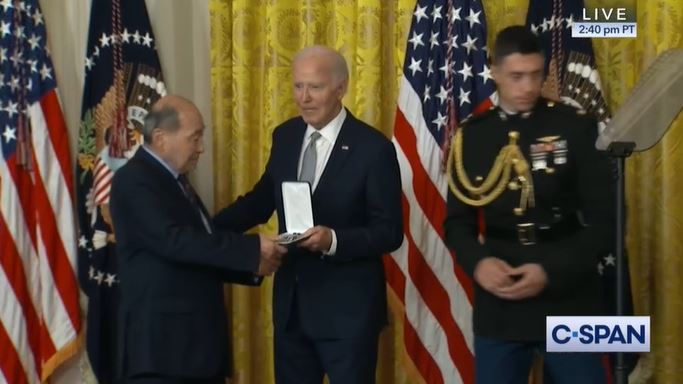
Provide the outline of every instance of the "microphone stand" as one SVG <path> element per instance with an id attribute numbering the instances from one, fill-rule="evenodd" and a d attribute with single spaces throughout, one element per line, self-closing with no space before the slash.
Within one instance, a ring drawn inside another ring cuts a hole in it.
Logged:
<path id="1" fill-rule="evenodd" d="M 632 153 L 635 147 L 635 142 L 611 142 L 607 149 L 609 156 L 616 160 L 617 166 L 616 201 L 616 229 L 615 227 L 616 250 L 616 316 L 624 316 L 624 285 L 625 281 L 623 268 L 628 268 L 624 263 L 625 237 L 625 161 Z M 627 374 L 625 365 L 624 352 L 616 352 L 615 379 L 615 384 L 627 384 Z"/>

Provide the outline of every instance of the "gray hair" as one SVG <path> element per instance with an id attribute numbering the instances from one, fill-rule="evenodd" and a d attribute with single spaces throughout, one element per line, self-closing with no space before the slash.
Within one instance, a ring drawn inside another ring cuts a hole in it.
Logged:
<path id="1" fill-rule="evenodd" d="M 334 77 L 339 81 L 344 81 L 349 79 L 349 71 L 347 63 L 343 55 L 337 51 L 329 47 L 321 45 L 313 45 L 305 48 L 299 51 L 295 56 L 292 63 L 296 64 L 299 60 L 311 57 L 328 57 L 331 61 L 331 70 Z"/>
<path id="2" fill-rule="evenodd" d="M 152 143 L 152 132 L 157 128 L 165 130 L 169 132 L 173 132 L 179 129 L 180 127 L 179 115 L 177 109 L 169 106 L 165 106 L 156 110 L 154 109 L 150 110 L 144 119 L 144 124 L 142 128 L 142 133 L 145 141 L 148 145 Z"/>

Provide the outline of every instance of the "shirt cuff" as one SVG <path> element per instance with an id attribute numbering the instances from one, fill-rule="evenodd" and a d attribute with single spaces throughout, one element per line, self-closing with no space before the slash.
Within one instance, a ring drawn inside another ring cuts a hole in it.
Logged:
<path id="1" fill-rule="evenodd" d="M 333 256 L 336 254 L 337 246 L 337 241 L 336 232 L 332 229 L 330 229 L 332 235 L 332 239 L 330 248 L 327 252 L 323 252 L 323 254 L 329 256 Z"/>

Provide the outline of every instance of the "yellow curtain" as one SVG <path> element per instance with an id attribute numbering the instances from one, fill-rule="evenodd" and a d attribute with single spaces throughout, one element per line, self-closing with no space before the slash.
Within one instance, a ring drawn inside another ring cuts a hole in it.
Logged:
<path id="1" fill-rule="evenodd" d="M 627 182 L 628 226 L 627 247 L 629 252 L 633 291 L 636 314 L 651 315 L 651 353 L 643 355 L 636 373 L 637 382 L 666 383 L 680 383 L 683 376 L 683 330 L 679 325 L 683 315 L 683 282 L 681 278 L 683 271 L 683 201 L 679 192 L 683 190 L 683 179 L 681 175 L 683 160 L 683 118 L 680 114 L 662 141 L 654 148 L 627 161 Z M 679 0 L 639 0 L 637 6 L 638 39 L 600 40 L 594 42 L 608 101 L 613 108 L 618 107 L 628 96 L 639 77 L 657 55 L 670 48 L 683 48 L 683 3 Z M 677 97 L 683 98 L 683 89 Z"/>
<path id="2" fill-rule="evenodd" d="M 392 132 L 399 80 L 415 0 L 210 0 L 212 111 L 216 207 L 225 206 L 251 188 L 261 174 L 268 157 L 272 129 L 279 123 L 297 114 L 292 98 L 290 66 L 293 55 L 302 47 L 313 44 L 325 44 L 340 50 L 349 63 L 351 74 L 349 92 L 344 101 L 354 114 L 390 136 Z M 639 369 L 640 378 L 650 376 L 650 380 L 638 382 L 675 383 L 683 376 L 683 332 L 677 325 L 683 314 L 683 303 L 678 298 L 683 286 L 679 277 L 683 269 L 683 204 L 674 192 L 683 190 L 683 178 L 676 178 L 675 172 L 683 162 L 683 124 L 680 118 L 656 149 L 629 159 L 627 170 L 629 221 L 628 245 L 631 259 L 632 282 L 637 314 L 652 314 L 652 353 L 645 356 Z M 639 75 L 659 52 L 672 47 L 683 47 L 683 2 L 676 0 L 586 0 L 586 6 L 637 6 L 638 39 L 593 40 L 607 101 L 614 110 L 625 100 Z M 231 327 L 235 383 L 273 383 L 271 304 L 272 280 L 268 277 L 261 288 L 230 287 L 227 305 L 232 315 Z M 381 337 L 377 383 L 418 383 L 404 351 L 402 339 L 401 309 L 390 296 L 392 313 L 389 327 Z M 528 0 L 484 0 L 490 46 L 496 33 L 507 25 L 524 23 Z M 275 226 L 272 220 L 261 231 L 274 234 Z"/>

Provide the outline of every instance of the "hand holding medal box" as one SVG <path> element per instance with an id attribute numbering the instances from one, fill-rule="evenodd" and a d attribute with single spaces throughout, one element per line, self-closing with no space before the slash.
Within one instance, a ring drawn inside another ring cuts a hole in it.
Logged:
<path id="1" fill-rule="evenodd" d="M 305 239 L 304 234 L 307 230 L 313 227 L 313 219 L 311 199 L 311 191 L 310 184 L 306 182 L 291 181 L 293 182 L 283 182 L 281 186 L 286 232 L 278 235 L 278 243 L 284 245 L 296 243 Z"/>

